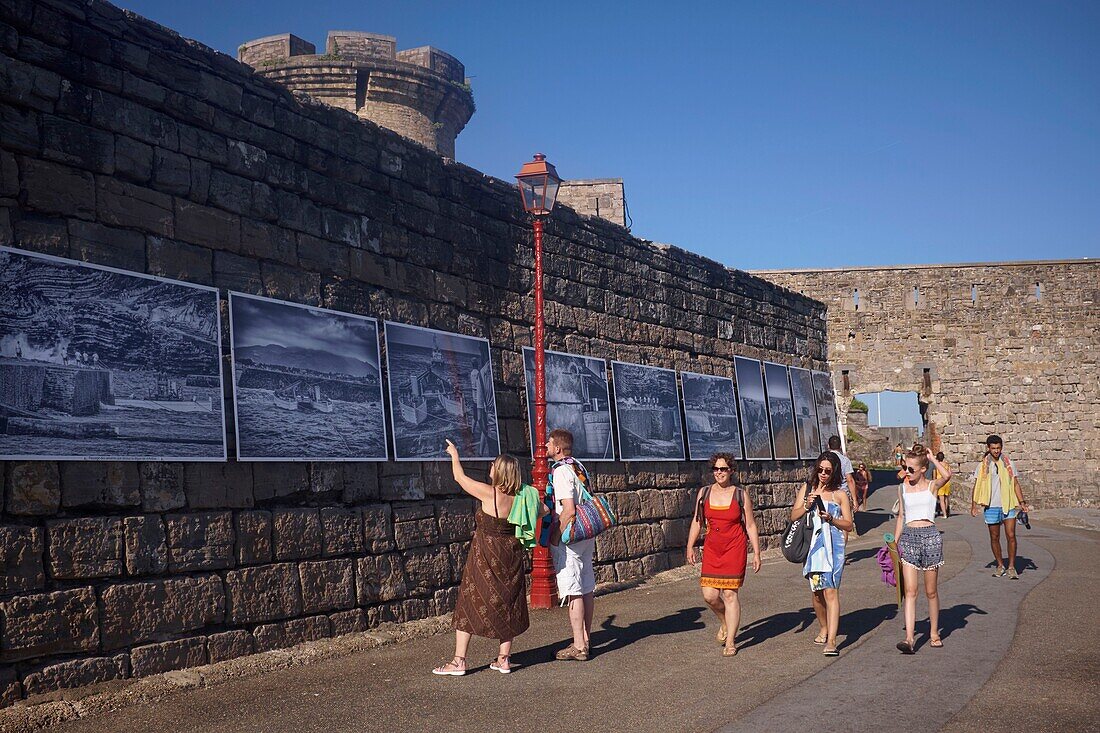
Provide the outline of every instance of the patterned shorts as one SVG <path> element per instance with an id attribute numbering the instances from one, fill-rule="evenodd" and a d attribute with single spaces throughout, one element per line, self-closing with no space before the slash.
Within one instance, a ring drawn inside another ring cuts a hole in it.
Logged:
<path id="1" fill-rule="evenodd" d="M 942 536 L 937 528 L 933 525 L 924 527 L 905 527 L 897 543 L 898 550 L 903 563 L 920 570 L 929 570 L 941 567 L 944 563 Z"/>

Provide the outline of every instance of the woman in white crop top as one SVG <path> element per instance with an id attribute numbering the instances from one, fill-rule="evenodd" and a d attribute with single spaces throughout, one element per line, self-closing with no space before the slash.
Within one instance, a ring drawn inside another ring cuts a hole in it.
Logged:
<path id="1" fill-rule="evenodd" d="M 929 603 L 930 646 L 937 649 L 943 646 L 938 627 L 939 606 L 938 593 L 938 568 L 944 564 L 942 537 L 934 522 L 937 500 L 936 491 L 951 479 L 950 468 L 936 460 L 931 451 L 919 444 L 915 444 L 903 457 L 902 472 L 905 478 L 899 487 L 899 509 L 895 527 L 898 551 L 901 556 L 904 587 L 904 614 L 906 638 L 896 646 L 904 654 L 913 654 L 916 649 L 914 637 L 915 617 L 919 575 L 923 572 L 925 592 Z M 925 478 L 929 462 L 937 468 L 936 478 L 932 480 Z"/>

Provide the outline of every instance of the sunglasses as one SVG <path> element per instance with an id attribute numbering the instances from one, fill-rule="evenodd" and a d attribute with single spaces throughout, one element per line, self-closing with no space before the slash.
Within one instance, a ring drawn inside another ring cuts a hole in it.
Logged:
<path id="1" fill-rule="evenodd" d="M 712 467 L 712 471 L 717 472 L 728 472 L 732 469 L 727 466 L 720 467 L 716 466 Z"/>
<path id="2" fill-rule="evenodd" d="M 917 473 L 918 469 L 908 466 L 904 466 L 904 472 L 908 474 L 911 473 Z"/>
<path id="3" fill-rule="evenodd" d="M 830 474 L 833 472 L 831 468 L 826 467 L 822 467 L 818 469 L 818 473 L 825 474 Z"/>

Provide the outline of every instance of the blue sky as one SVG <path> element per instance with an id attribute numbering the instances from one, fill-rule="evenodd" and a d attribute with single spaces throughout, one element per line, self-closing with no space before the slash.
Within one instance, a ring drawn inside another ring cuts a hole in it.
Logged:
<path id="1" fill-rule="evenodd" d="M 873 426 L 892 427 L 921 427 L 923 423 L 918 406 L 917 396 L 915 392 L 884 391 L 879 393 L 862 393 L 854 395 L 868 406 L 868 424 Z M 881 422 L 878 414 L 881 406 Z"/>
<path id="2" fill-rule="evenodd" d="M 635 235 L 676 245 L 742 269 L 1091 257 L 1100 252 L 1100 2 L 963 2 L 511 3 L 200 0 L 115 0 L 121 5 L 233 56 L 241 41 L 289 31 L 322 47 L 329 29 L 363 30 L 397 36 L 399 49 L 432 44 L 463 61 L 479 108 L 456 144 L 459 161 L 508 180 L 535 151 L 545 152 L 565 178 L 623 177 Z"/>

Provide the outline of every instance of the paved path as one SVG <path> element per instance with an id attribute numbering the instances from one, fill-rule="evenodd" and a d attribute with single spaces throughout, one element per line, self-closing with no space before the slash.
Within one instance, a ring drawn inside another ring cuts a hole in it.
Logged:
<path id="1" fill-rule="evenodd" d="M 586 663 L 553 662 L 553 653 L 564 644 L 567 621 L 563 610 L 535 613 L 533 628 L 517 642 L 516 672 L 506 677 L 486 669 L 496 645 L 476 639 L 471 652 L 476 671 L 463 678 L 436 678 L 427 671 L 451 654 L 453 636 L 439 635 L 176 694 L 54 727 L 63 732 L 150 731 L 293 733 L 357 731 L 479 731 L 570 727 L 588 714 L 578 701 L 585 695 L 602 714 L 598 730 L 665 731 L 758 730 L 865 730 L 914 726 L 916 730 L 978 731 L 989 720 L 1011 730 L 1032 719 L 1031 730 L 1097 730 L 1100 715 L 1095 682 L 1100 668 L 1093 629 L 1099 600 L 1095 569 L 1100 558 L 1100 535 L 1038 523 L 1033 531 L 1020 530 L 1024 570 L 1019 581 L 991 578 L 987 569 L 988 544 L 981 520 L 961 516 L 942 522 L 948 563 L 941 588 L 943 650 L 923 646 L 914 657 L 901 656 L 893 646 L 903 635 L 891 588 L 882 584 L 874 560 L 894 494 L 887 488 L 872 495 L 871 510 L 858 517 L 866 534 L 851 544 L 842 594 L 841 657 L 830 661 L 811 642 L 815 631 L 808 591 L 796 567 L 776 557 L 746 583 L 739 655 L 723 659 L 713 636 L 718 622 L 702 604 L 696 578 L 654 584 L 597 598 L 594 659 Z M 895 713 L 884 711 L 902 685 L 919 691 L 918 697 Z M 917 631 L 926 637 L 927 620 Z"/>

